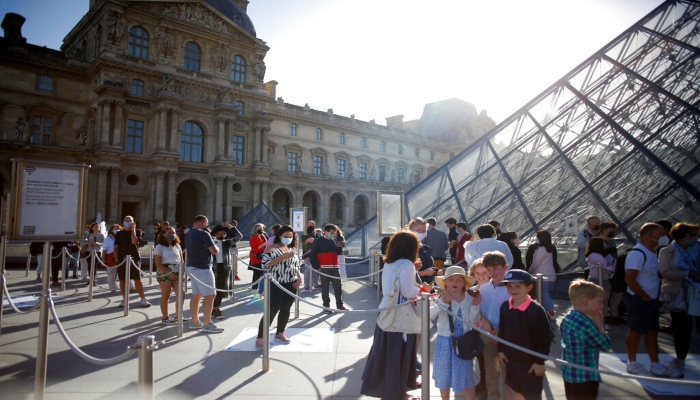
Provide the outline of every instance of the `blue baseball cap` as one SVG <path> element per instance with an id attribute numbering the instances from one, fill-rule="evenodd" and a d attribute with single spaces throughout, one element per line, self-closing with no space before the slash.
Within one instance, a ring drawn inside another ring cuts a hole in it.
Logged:
<path id="1" fill-rule="evenodd" d="M 523 282 L 527 284 L 532 284 L 533 281 L 531 275 L 527 272 L 523 270 L 511 270 L 506 273 L 503 281 L 499 282 L 497 286 L 504 286 L 510 282 Z"/>

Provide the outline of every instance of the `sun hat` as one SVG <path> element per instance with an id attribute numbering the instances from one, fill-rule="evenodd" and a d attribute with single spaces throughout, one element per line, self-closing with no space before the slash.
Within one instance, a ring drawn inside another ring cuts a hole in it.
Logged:
<path id="1" fill-rule="evenodd" d="M 457 275 L 462 276 L 465 282 L 465 289 L 472 287 L 476 283 L 476 279 L 472 276 L 468 276 L 463 268 L 459 266 L 450 266 L 444 270 L 444 276 L 440 276 L 436 277 L 436 282 L 439 287 L 444 290 L 445 286 L 444 280 L 452 276 Z"/>
<path id="2" fill-rule="evenodd" d="M 512 270 L 507 272 L 505 276 L 503 281 L 499 282 L 497 286 L 504 286 L 510 282 L 523 282 L 527 284 L 532 284 L 533 281 L 531 275 L 527 272 L 523 270 Z"/>

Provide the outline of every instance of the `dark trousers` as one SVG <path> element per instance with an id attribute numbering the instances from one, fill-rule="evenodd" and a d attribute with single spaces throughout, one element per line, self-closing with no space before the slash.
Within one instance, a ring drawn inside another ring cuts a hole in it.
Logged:
<path id="1" fill-rule="evenodd" d="M 320 268 L 320 272 L 324 274 L 332 276 L 337 277 L 337 279 L 326 277 L 328 276 L 321 275 L 321 286 L 323 306 L 326 307 L 330 307 L 329 285 L 332 283 L 336 302 L 336 307 L 339 308 L 343 306 L 342 297 L 342 287 L 341 283 L 340 278 L 339 268 Z"/>
<path id="2" fill-rule="evenodd" d="M 290 318 L 290 311 L 295 299 L 283 291 L 275 284 L 271 282 L 269 292 L 270 296 L 269 303 L 270 308 L 269 319 L 270 325 L 279 311 L 276 334 L 283 333 Z M 279 284 L 292 293 L 296 293 L 296 290 L 293 286 L 293 282 Z M 263 338 L 263 330 L 264 316 L 260 320 L 257 338 Z"/>
<path id="3" fill-rule="evenodd" d="M 262 271 L 258 269 L 256 269 L 250 268 L 253 269 L 253 275 L 252 282 L 256 282 L 262 275 Z M 260 268 L 261 268 L 261 264 L 251 264 L 251 267 Z M 253 285 L 252 284 L 251 289 L 255 290 L 259 287 L 257 283 Z"/>
<path id="4" fill-rule="evenodd" d="M 689 315 L 685 312 L 674 312 L 670 314 L 672 322 L 674 346 L 677 358 L 685 360 L 689 351 L 694 319 L 698 329 L 700 332 L 700 317 L 694 317 Z"/>
<path id="5" fill-rule="evenodd" d="M 215 278 L 215 287 L 220 290 L 230 290 L 230 277 L 231 267 L 222 263 L 217 263 L 214 268 Z M 223 298 L 228 298 L 228 293 L 226 292 L 217 291 L 214 301 L 213 307 L 219 308 Z"/>
<path id="6" fill-rule="evenodd" d="M 593 400 L 597 399 L 599 388 L 599 382 L 595 381 L 588 381 L 580 383 L 571 383 L 564 381 L 566 400 Z"/>

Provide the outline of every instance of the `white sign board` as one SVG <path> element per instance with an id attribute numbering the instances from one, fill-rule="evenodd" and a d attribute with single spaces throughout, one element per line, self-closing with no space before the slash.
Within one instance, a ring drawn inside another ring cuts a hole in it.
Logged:
<path id="1" fill-rule="evenodd" d="M 578 230 L 578 227 L 576 221 L 576 217 L 574 216 L 569 216 L 571 217 L 566 217 L 564 221 L 565 227 L 565 234 L 577 234 Z"/>
<path id="2" fill-rule="evenodd" d="M 378 209 L 377 218 L 378 236 L 391 236 L 402 229 L 403 223 L 405 219 L 405 204 L 403 192 L 378 192 Z"/>
<path id="3" fill-rule="evenodd" d="M 291 221 L 291 225 L 296 233 L 305 233 L 306 218 L 305 217 L 306 207 L 302 208 L 294 208 L 290 209 Z"/>
<path id="4" fill-rule="evenodd" d="M 11 204 L 11 234 L 14 240 L 50 241 L 73 240 L 77 239 L 82 235 L 84 197 L 86 170 L 86 166 L 67 165 L 26 161 L 15 161 L 13 165 L 13 192 Z"/>

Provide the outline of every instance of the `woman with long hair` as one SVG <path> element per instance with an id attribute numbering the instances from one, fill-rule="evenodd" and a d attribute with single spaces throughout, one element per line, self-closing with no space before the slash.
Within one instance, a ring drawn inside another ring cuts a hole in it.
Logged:
<path id="1" fill-rule="evenodd" d="M 100 223 L 95 222 L 91 224 L 90 223 L 89 232 L 86 239 L 87 241 L 87 254 L 95 253 L 95 258 L 102 258 L 102 245 L 105 239 L 105 235 L 100 232 Z M 90 279 L 95 279 L 97 261 L 90 259 L 88 265 L 88 279 L 85 285 L 89 285 Z"/>
<path id="2" fill-rule="evenodd" d="M 157 244 L 154 253 L 154 261 L 157 269 L 156 274 L 161 290 L 160 306 L 163 324 L 176 324 L 177 320 L 169 316 L 168 307 L 169 298 L 173 290 L 176 296 L 176 315 L 177 315 L 179 304 L 178 292 L 179 274 L 179 265 L 184 262 L 180 241 L 173 227 L 166 227 L 157 238 Z"/>
<path id="3" fill-rule="evenodd" d="M 295 293 L 302 283 L 301 268 L 302 262 L 296 253 L 297 241 L 293 227 L 286 225 L 281 225 L 275 235 L 273 244 L 265 249 L 263 256 L 262 266 L 267 269 L 271 278 L 275 280 L 288 291 Z M 279 313 L 274 341 L 284 344 L 291 342 L 284 332 L 290 316 L 290 311 L 295 299 L 272 282 L 269 289 L 270 296 L 269 303 L 270 310 L 269 319 L 270 325 L 275 317 Z M 263 349 L 263 332 L 264 316 L 260 321 L 256 344 L 256 349 Z"/>
<path id="4" fill-rule="evenodd" d="M 407 399 L 407 389 L 416 389 L 416 372 L 417 334 L 398 332 L 386 332 L 376 325 L 373 342 L 362 377 L 363 381 L 361 391 L 363 395 L 391 400 Z M 385 262 L 382 275 L 383 297 L 379 306 L 380 310 L 386 306 L 391 288 L 396 285 L 399 289 L 399 303 L 404 303 L 418 296 L 421 287 L 416 283 L 414 262 L 418 259 L 418 254 L 420 243 L 414 232 L 401 231 L 393 235 L 389 242 L 384 260 Z M 432 284 L 422 283 L 422 289 L 429 292 L 432 288 Z"/>
<path id="5" fill-rule="evenodd" d="M 539 230 L 536 234 L 536 238 L 535 243 L 529 246 L 526 256 L 526 269 L 533 275 L 539 273 L 543 275 L 543 298 L 538 300 L 546 310 L 552 320 L 555 315 L 553 302 L 549 290 L 549 284 L 556 282 L 556 274 L 554 265 L 557 261 L 557 254 L 556 247 L 553 245 L 551 235 L 547 230 Z"/>
<path id="6" fill-rule="evenodd" d="M 114 240 L 117 233 L 121 230 L 121 226 L 118 224 L 113 224 L 109 229 L 102 245 L 103 255 L 103 262 L 107 267 L 107 277 L 108 285 L 111 294 L 117 294 L 119 289 L 117 282 L 116 256 L 114 253 Z"/>
<path id="7" fill-rule="evenodd" d="M 256 223 L 253 227 L 249 241 L 250 249 L 248 270 L 253 270 L 253 275 L 252 282 L 256 282 L 262 275 L 262 256 L 266 247 L 266 243 L 268 239 L 264 233 L 265 227 L 262 223 Z M 258 287 L 258 282 L 251 286 L 251 290 L 257 291 Z"/>

